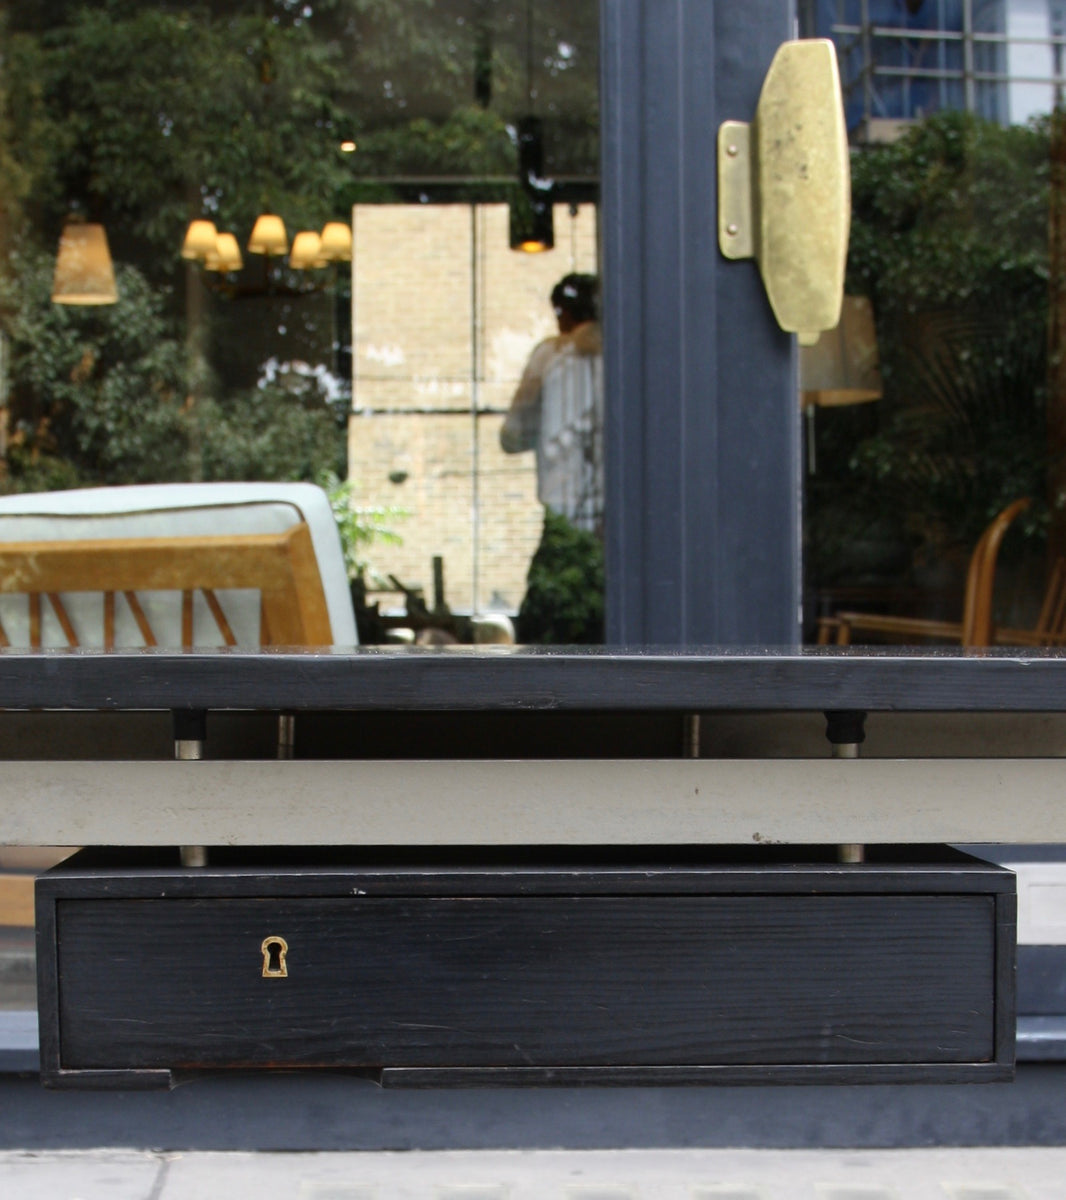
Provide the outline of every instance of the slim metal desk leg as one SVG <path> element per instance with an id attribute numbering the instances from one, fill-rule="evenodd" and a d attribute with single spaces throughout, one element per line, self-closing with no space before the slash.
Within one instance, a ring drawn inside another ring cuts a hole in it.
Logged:
<path id="1" fill-rule="evenodd" d="M 282 760 L 290 760 L 294 758 L 295 735 L 295 714 L 282 712 L 278 717 L 278 730 L 277 759 Z"/>
<path id="2" fill-rule="evenodd" d="M 206 730 L 206 711 L 201 709 L 177 710 L 173 713 L 175 758 L 181 761 L 196 761 L 202 759 Z M 181 865 L 185 867 L 206 867 L 208 860 L 208 855 L 206 846 L 184 845 L 179 849 Z"/>
<path id="3" fill-rule="evenodd" d="M 866 713 L 861 711 L 829 711 L 825 713 L 827 722 L 826 735 L 832 746 L 832 757 L 839 759 L 856 759 L 860 757 L 862 743 L 865 739 L 865 723 Z M 842 863 L 855 864 L 865 862 L 865 846 L 860 843 L 845 843 L 837 845 L 838 860 Z"/>
<path id="4" fill-rule="evenodd" d="M 700 713 L 688 713 L 683 716 L 683 739 L 682 756 L 686 758 L 700 758 Z"/>

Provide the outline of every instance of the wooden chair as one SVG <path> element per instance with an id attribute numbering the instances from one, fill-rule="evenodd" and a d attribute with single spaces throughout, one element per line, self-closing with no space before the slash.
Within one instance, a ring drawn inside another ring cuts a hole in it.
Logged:
<path id="1" fill-rule="evenodd" d="M 201 592 L 222 644 L 234 647 L 238 642 L 218 596 L 219 590 L 253 590 L 260 593 L 260 645 L 325 646 L 332 640 L 324 593 L 307 523 L 301 522 L 280 533 L 191 537 L 134 538 L 0 543 L 0 595 L 26 595 L 30 648 L 41 648 L 46 599 L 69 647 L 80 647 L 86 640 L 69 598 L 73 594 L 79 597 L 83 623 L 97 623 L 85 609 L 84 593 L 100 593 L 99 624 L 103 629 L 103 649 L 115 649 L 118 596 L 122 597 L 147 647 L 204 644 L 195 634 L 194 595 Z M 159 624 L 168 614 L 152 611 L 145 593 L 180 593 L 180 639 L 161 631 Z M 13 643 L 0 620 L 0 647 Z"/>
<path id="2" fill-rule="evenodd" d="M 1037 624 L 1033 629 L 997 628 L 993 630 L 993 644 L 1009 646 L 1049 646 L 1066 644 L 1066 559 L 1059 558 L 1052 567 Z"/>
<path id="3" fill-rule="evenodd" d="M 996 628 L 993 619 L 993 597 L 996 565 L 1001 544 L 1011 524 L 1032 503 L 1027 497 L 1015 501 L 998 514 L 982 534 L 971 557 L 967 575 L 962 621 L 956 622 L 857 612 L 841 612 L 819 620 L 817 644 L 849 645 L 855 631 L 872 633 L 886 639 L 906 642 L 932 639 L 958 643 L 966 647 L 984 647 L 992 645 L 1051 645 L 1066 642 L 1066 566 L 1060 561 L 1053 567 L 1038 624 L 1031 630 Z"/>

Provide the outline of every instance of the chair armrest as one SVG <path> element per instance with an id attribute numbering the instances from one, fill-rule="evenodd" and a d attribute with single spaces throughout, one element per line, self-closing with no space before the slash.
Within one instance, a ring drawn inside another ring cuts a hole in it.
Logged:
<path id="1" fill-rule="evenodd" d="M 837 644 L 847 644 L 851 637 L 842 635 L 857 630 L 903 639 L 910 637 L 919 638 L 934 638 L 961 643 L 963 631 L 961 622 L 957 622 L 857 612 L 838 612 L 831 620 L 836 622 L 838 627 Z"/>
<path id="2" fill-rule="evenodd" d="M 1066 645 L 1066 632 L 1052 632 L 1029 629 L 1005 628 L 996 628 L 993 632 L 993 644 L 1007 646 L 1059 646 Z"/>

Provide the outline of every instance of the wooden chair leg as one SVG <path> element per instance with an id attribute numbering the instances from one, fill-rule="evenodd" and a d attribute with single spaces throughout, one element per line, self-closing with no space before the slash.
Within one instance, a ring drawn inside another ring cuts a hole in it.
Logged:
<path id="1" fill-rule="evenodd" d="M 835 618 L 829 617 L 821 617 L 818 622 L 816 640 L 816 644 L 825 646 L 832 644 L 834 635 L 839 623 Z"/>

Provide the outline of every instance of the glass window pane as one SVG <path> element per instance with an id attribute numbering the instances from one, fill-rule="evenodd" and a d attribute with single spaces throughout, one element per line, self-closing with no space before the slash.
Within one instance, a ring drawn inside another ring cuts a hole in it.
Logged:
<path id="1" fill-rule="evenodd" d="M 1064 547 L 1062 319 L 1063 276 L 1062 65 L 1063 5 L 1045 0 L 866 0 L 844 3 L 828 0 L 804 6 L 805 33 L 833 37 L 839 48 L 852 148 L 853 215 L 847 287 L 870 321 L 868 331 L 840 326 L 833 345 L 850 347 L 852 377 L 813 381 L 810 355 L 802 400 L 807 432 L 806 513 L 807 637 L 825 640 L 1024 644 L 1052 640 L 1060 620 L 1040 611 Z M 875 345 L 880 366 L 863 385 L 854 383 L 859 361 Z"/>
<path id="2" fill-rule="evenodd" d="M 80 0 L 47 5 L 10 0 L 0 5 L 0 210 L 3 214 L 0 323 L 3 493 L 154 483 L 309 480 L 336 490 L 350 559 L 394 627 L 420 602 L 444 601 L 462 620 L 437 622 L 467 640 L 470 616 L 492 610 L 515 616 L 543 525 L 534 451 L 505 455 L 498 434 L 530 353 L 543 338 L 560 335 L 550 293 L 564 275 L 598 273 L 598 14 L 595 0 L 524 3 L 506 0 L 215 0 L 195 3 Z M 530 218 L 548 227 L 554 243 L 538 254 L 513 248 Z M 66 636 L 47 607 L 43 619 L 60 642 Z M 368 621 L 363 636 L 401 636 Z"/>

